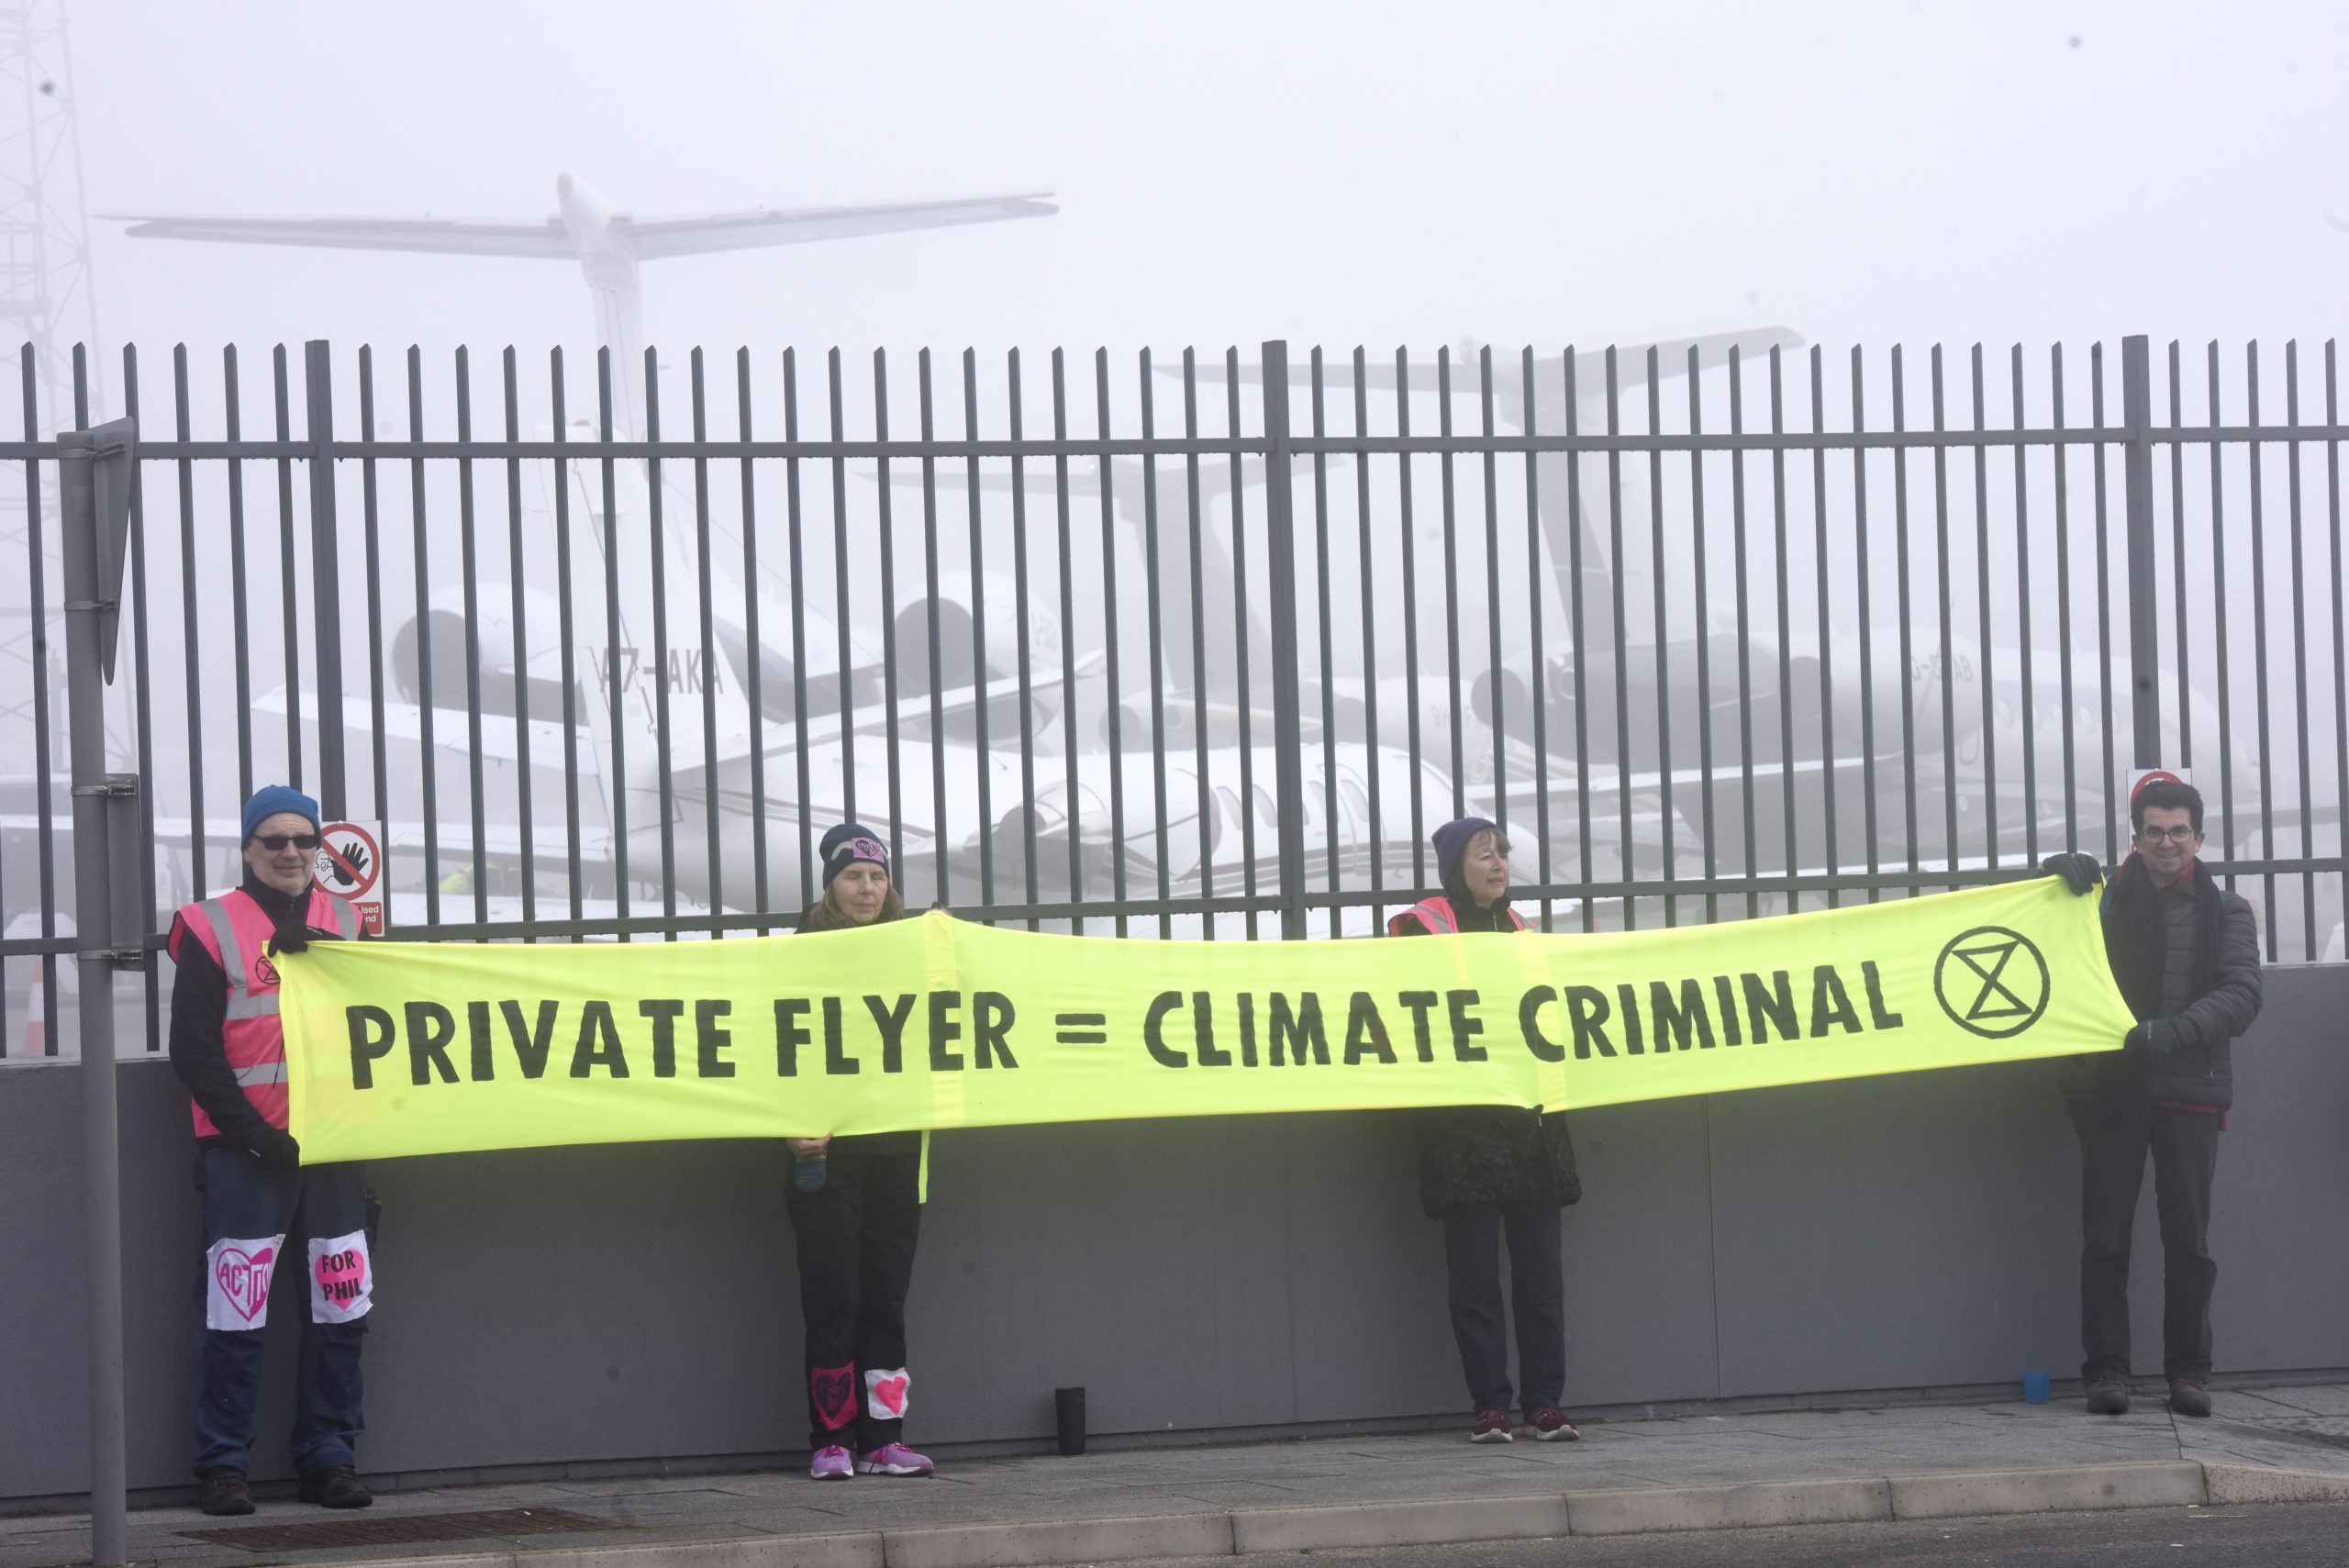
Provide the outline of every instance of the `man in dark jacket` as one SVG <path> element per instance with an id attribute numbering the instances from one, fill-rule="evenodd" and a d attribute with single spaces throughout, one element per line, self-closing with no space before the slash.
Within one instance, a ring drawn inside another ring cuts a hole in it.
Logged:
<path id="1" fill-rule="evenodd" d="M 1507 1239 L 1525 1418 L 1529 1432 L 1539 1440 L 1572 1440 L 1579 1435 L 1560 1408 L 1564 1373 L 1561 1207 L 1579 1200 L 1580 1186 L 1564 1118 L 1512 1106 L 1441 1107 L 1414 1113 L 1423 1209 L 1443 1223 L 1452 1321 L 1475 1416 L 1471 1441 L 1512 1441 L 1508 1345 L 1499 1274 L 1501 1241 Z M 1467 817 L 1439 828 L 1433 836 L 1442 891 L 1389 920 L 1390 935 L 1517 932 L 1528 928 L 1507 906 L 1508 842 L 1492 821 Z"/>
<path id="2" fill-rule="evenodd" d="M 231 1517 L 254 1511 L 248 1479 L 265 1327 L 277 1265 L 291 1255 L 310 1310 L 302 1327 L 292 1446 L 303 1500 L 335 1508 L 367 1507 L 373 1494 L 355 1476 L 353 1445 L 363 1429 L 361 1354 L 373 1302 L 372 1196 L 357 1164 L 304 1165 L 288 1125 L 288 1076 L 279 1010 L 279 957 L 322 938 L 357 939 L 358 923 L 349 906 L 312 885 L 321 831 L 317 802 L 286 785 L 271 785 L 255 793 L 244 806 L 241 884 L 178 911 L 168 941 L 176 966 L 169 1045 L 173 1067 L 190 1091 L 206 1238 L 195 1409 L 201 1510 Z"/>
<path id="3" fill-rule="evenodd" d="M 2082 1324 L 2087 1409 L 2114 1416 L 2129 1410 L 2131 1355 L 2127 1286 L 2134 1216 L 2148 1153 L 2152 1161 L 2165 1262 L 2165 1372 L 2173 1412 L 2208 1417 L 2211 1344 L 2209 1307 L 2217 1271 L 2207 1240 L 2218 1144 L 2232 1101 L 2232 1043 L 2256 1018 L 2263 997 L 2254 910 L 2242 896 L 2221 889 L 2196 858 L 2203 840 L 2204 805 L 2198 790 L 2171 779 L 2143 784 L 2131 803 L 2136 850 L 2112 878 L 2101 907 L 2108 953 L 2116 983 L 2138 1022 L 2120 1051 L 2074 1058 L 2062 1080 L 2083 1154 Z M 2085 855 L 2063 855 L 2046 863 L 2080 893 L 2095 885 L 2096 867 Z"/>

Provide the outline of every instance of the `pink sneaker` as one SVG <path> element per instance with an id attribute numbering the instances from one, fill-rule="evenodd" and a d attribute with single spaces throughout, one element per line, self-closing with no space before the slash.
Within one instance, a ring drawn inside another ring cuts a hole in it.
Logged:
<path id="1" fill-rule="evenodd" d="M 933 1473 L 934 1466 L 931 1461 L 899 1443 L 893 1442 L 858 1457 L 854 1469 L 860 1473 L 902 1476 L 926 1476 Z"/>
<path id="2" fill-rule="evenodd" d="M 832 1445 L 818 1450 L 813 1456 L 809 1471 L 811 1478 L 818 1481 L 851 1478 L 852 1472 L 850 1451 L 843 1446 Z"/>
<path id="3" fill-rule="evenodd" d="M 1542 1441 L 1563 1440 L 1571 1441 L 1578 1440 L 1579 1433 L 1561 1410 L 1553 1407 L 1542 1407 L 1531 1413 L 1528 1424 L 1532 1428 L 1534 1438 Z"/>

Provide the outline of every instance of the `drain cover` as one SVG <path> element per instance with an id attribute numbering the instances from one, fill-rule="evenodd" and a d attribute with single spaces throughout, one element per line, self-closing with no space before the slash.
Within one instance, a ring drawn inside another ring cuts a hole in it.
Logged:
<path id="1" fill-rule="evenodd" d="M 462 1540 L 618 1529 L 615 1521 L 549 1508 L 518 1508 L 461 1513 L 401 1515 L 336 1518 L 290 1524 L 224 1528 L 179 1532 L 187 1537 L 252 1551 Z"/>

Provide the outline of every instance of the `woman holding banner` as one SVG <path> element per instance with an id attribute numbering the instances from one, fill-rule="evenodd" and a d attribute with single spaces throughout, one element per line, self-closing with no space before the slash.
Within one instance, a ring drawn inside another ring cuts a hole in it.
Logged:
<path id="1" fill-rule="evenodd" d="M 1507 1237 L 1526 1425 L 1538 1440 L 1574 1440 L 1579 1434 L 1560 1408 L 1564 1372 L 1561 1207 L 1577 1202 L 1581 1190 L 1564 1121 L 1536 1110 L 1490 1106 L 1440 1108 L 1414 1113 L 1423 1209 L 1443 1224 L 1451 1317 L 1475 1413 L 1472 1442 L 1511 1442 L 1510 1387 L 1499 1271 L 1500 1243 Z M 1529 928 L 1508 906 L 1509 845 L 1495 823 L 1466 817 L 1441 826 L 1432 836 L 1442 890 L 1389 919 L 1389 935 L 1520 933 Z"/>
<path id="2" fill-rule="evenodd" d="M 931 1474 L 933 1462 L 899 1441 L 908 1400 L 904 1307 L 918 1235 L 926 1134 L 905 1132 L 787 1140 L 796 1166 L 785 1203 L 794 1227 L 806 1331 L 805 1366 L 814 1479 L 847 1479 L 853 1473 L 917 1476 Z M 820 840 L 825 892 L 799 923 L 801 932 L 849 929 L 904 917 L 903 904 L 891 884 L 887 849 L 877 836 L 855 823 L 842 823 Z"/>

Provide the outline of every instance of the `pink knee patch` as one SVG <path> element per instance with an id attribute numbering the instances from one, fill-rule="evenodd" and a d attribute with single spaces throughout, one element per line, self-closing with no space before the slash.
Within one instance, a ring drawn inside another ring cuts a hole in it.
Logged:
<path id="1" fill-rule="evenodd" d="M 308 1246 L 310 1312 L 313 1322 L 328 1323 L 349 1322 L 365 1316 L 372 1308 L 373 1274 L 366 1234 L 363 1229 L 340 1237 L 310 1240 Z"/>
<path id="2" fill-rule="evenodd" d="M 836 1367 L 813 1369 L 809 1373 L 811 1399 L 820 1425 L 827 1430 L 833 1430 L 848 1426 L 854 1417 L 855 1370 L 852 1363 Z"/>
<path id="3" fill-rule="evenodd" d="M 206 1329 L 234 1331 L 265 1327 L 270 1285 L 284 1238 L 282 1234 L 275 1237 L 220 1240 L 211 1246 L 206 1258 Z"/>
<path id="4" fill-rule="evenodd" d="M 907 1414 L 910 1376 L 904 1368 L 885 1370 L 867 1370 L 863 1374 L 868 1417 L 874 1420 L 900 1419 Z"/>

